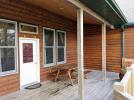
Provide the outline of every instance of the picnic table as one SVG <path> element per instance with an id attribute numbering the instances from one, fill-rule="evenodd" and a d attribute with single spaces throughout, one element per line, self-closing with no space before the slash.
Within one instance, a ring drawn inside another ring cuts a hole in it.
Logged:
<path id="1" fill-rule="evenodd" d="M 65 65 L 61 65 L 57 66 L 57 73 L 55 79 L 56 82 L 59 77 L 60 73 L 64 72 L 64 76 L 67 74 L 71 83 L 71 85 L 73 85 L 72 76 L 72 72 L 77 70 L 77 65 L 73 64 L 63 64 Z M 65 75 L 65 73 L 66 73 L 66 74 Z"/>

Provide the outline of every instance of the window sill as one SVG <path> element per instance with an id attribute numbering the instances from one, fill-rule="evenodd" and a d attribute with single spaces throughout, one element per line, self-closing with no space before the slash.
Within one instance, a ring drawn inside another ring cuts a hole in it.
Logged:
<path id="1" fill-rule="evenodd" d="M 45 68 L 57 65 L 53 63 L 54 64 L 45 64 L 44 66 Z"/>
<path id="2" fill-rule="evenodd" d="M 57 62 L 57 65 L 64 64 L 66 64 L 66 61 L 61 61 L 63 62 Z"/>
<path id="3" fill-rule="evenodd" d="M 9 76 L 14 74 L 18 74 L 18 72 L 14 70 L 15 71 L 9 71 L 0 73 L 0 77 Z"/>
<path id="4" fill-rule="evenodd" d="M 62 61 L 64 62 L 57 62 L 57 64 L 45 64 L 44 67 L 46 68 L 58 65 L 62 64 L 66 64 L 66 61 Z"/>

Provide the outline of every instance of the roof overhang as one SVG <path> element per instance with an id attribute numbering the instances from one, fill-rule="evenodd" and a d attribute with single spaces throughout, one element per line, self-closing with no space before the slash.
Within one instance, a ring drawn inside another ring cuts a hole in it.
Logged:
<path id="1" fill-rule="evenodd" d="M 80 0 L 80 2 L 81 2 L 88 7 L 98 14 L 106 20 L 111 24 L 115 26 L 119 26 L 123 24 L 126 24 L 127 22 L 126 18 L 125 17 L 115 1 L 116 0 Z"/>
<path id="2" fill-rule="evenodd" d="M 49 11 L 62 16 L 70 19 L 76 21 L 77 13 L 77 8 L 82 8 L 84 11 L 84 23 L 87 24 L 100 24 L 104 23 L 111 28 L 114 28 L 116 26 L 121 26 L 122 24 L 126 24 L 126 22 L 127 22 L 120 9 L 114 0 L 21 0 L 32 5 L 36 6 L 40 8 L 47 9 Z"/>
<path id="3" fill-rule="evenodd" d="M 127 23 L 123 25 L 125 26 L 123 27 L 134 27 L 134 23 Z"/>
<path id="4" fill-rule="evenodd" d="M 67 0 L 78 8 L 83 10 L 85 12 L 90 16 L 94 17 L 96 20 L 97 22 L 97 20 L 100 21 L 101 25 L 103 23 L 105 23 L 109 28 L 114 29 L 114 25 L 113 25 L 106 20 L 95 12 L 87 6 L 85 5 L 81 2 L 77 0 Z"/>
<path id="5" fill-rule="evenodd" d="M 63 17 L 71 20 L 75 22 L 77 21 L 77 8 L 79 7 L 77 7 L 71 3 L 70 4 L 69 0 L 21 0 L 21 2 L 22 2 L 29 5 L 31 7 L 36 7 L 38 10 L 38 8 L 44 10 L 44 9 L 53 13 L 57 15 L 59 15 Z M 84 12 L 84 24 L 90 24 L 97 25 L 95 24 L 100 25 L 101 25 L 101 21 L 97 20 L 95 17 L 90 15 L 86 12 Z M 75 0 L 71 0 L 74 1 L 75 1 Z M 76 0 L 77 1 L 79 0 Z"/>

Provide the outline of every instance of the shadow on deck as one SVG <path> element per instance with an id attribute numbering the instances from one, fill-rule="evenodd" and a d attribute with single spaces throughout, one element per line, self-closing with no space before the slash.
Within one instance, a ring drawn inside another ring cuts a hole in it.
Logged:
<path id="1" fill-rule="evenodd" d="M 70 82 L 65 81 L 51 82 L 52 81 L 43 82 L 41 87 L 37 89 L 31 90 L 23 90 L 7 95 L 0 97 L 0 100 L 78 100 L 78 87 L 77 80 L 74 80 L 75 82 L 74 86 L 72 86 L 68 83 Z M 107 79 L 105 82 L 103 79 L 103 73 L 100 71 L 93 71 L 86 74 L 87 78 L 84 82 L 85 100 L 113 100 L 113 85 L 115 81 L 118 81 L 118 73 L 108 72 L 107 73 Z"/>

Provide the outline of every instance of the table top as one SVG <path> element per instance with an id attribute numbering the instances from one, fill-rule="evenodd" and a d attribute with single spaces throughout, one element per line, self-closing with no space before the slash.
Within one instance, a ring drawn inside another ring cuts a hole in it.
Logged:
<path id="1" fill-rule="evenodd" d="M 72 70 L 77 69 L 77 66 L 72 64 L 63 64 L 65 65 L 61 65 L 57 66 L 57 69 L 62 70 Z"/>

